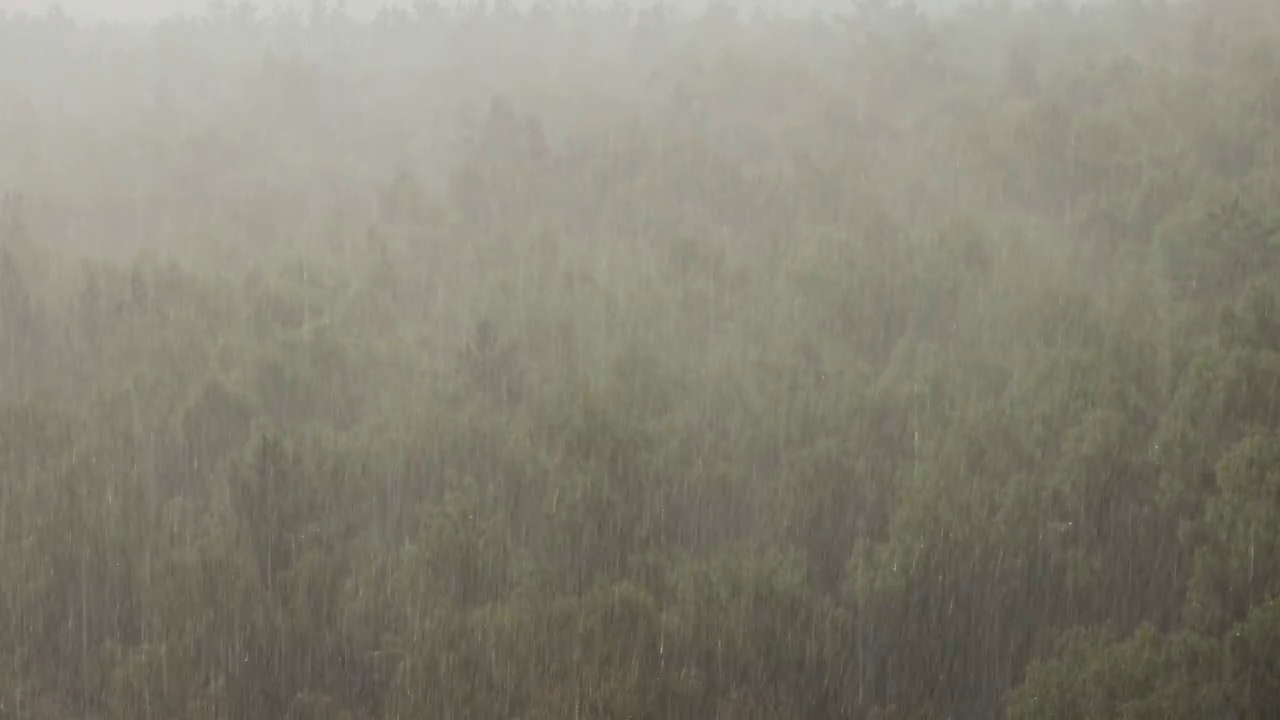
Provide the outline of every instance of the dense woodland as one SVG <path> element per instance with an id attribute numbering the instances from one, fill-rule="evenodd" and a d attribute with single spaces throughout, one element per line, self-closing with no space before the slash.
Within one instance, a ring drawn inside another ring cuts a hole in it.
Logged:
<path id="1" fill-rule="evenodd" d="M 419 7 L 361 22 L 322 2 L 307 13 L 262 17 L 228 4 L 146 28 L 83 25 L 64 15 L 0 17 L 0 717 L 23 719 L 697 719 L 1276 718 L 1280 704 L 1280 6 L 1266 0 L 1124 0 L 1100 5 L 979 3 L 938 17 L 892 2 L 867 2 L 828 20 L 739 15 L 722 6 L 685 21 L 659 11 Z"/>

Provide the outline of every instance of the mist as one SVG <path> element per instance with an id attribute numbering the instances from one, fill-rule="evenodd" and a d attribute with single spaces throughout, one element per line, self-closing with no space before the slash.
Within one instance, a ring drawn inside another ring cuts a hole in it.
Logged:
<path id="1" fill-rule="evenodd" d="M 247 8 L 261 18 L 293 13 L 307 13 L 315 7 L 335 8 L 354 18 L 367 21 L 384 12 L 411 11 L 419 4 L 414 0 L 327 0 L 317 3 L 310 0 L 208 0 L 0 0 L 0 12 L 42 15 L 54 12 L 82 22 L 119 24 L 150 24 L 178 16 L 198 16 L 220 6 L 242 11 Z M 817 14 L 824 15 L 843 14 L 857 3 L 835 0 L 734 0 L 723 4 L 747 13 L 763 12 L 801 17 Z M 637 3 L 636 7 L 661 6 L 678 15 L 697 16 L 714 3 L 703 0 L 682 0 L 668 3 Z M 916 7 L 929 12 L 949 12 L 962 5 L 965 0 L 917 0 Z M 565 3 L 565 7 L 608 9 L 616 4 L 602 0 L 584 0 L 583 2 Z M 522 11 L 541 4 L 530 0 L 512 0 L 509 5 Z M 444 1 L 433 4 L 445 7 L 467 7 L 470 3 Z M 562 3 L 541 3 L 552 8 Z"/>
<path id="2" fill-rule="evenodd" d="M 309 4 L 290 9 L 197 3 L 8 3 L 0 15 L 0 717 L 23 720 L 521 718 L 840 719 L 1269 718 L 1280 708 L 1280 205 L 1280 4 L 1255 0 L 777 4 L 778 13 L 737 5 Z"/>

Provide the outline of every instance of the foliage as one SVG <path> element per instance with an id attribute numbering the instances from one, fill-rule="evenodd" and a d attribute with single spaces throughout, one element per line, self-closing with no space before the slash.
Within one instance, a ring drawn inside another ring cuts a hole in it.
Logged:
<path id="1" fill-rule="evenodd" d="M 358 22 L 328 2 L 305 14 L 263 16 L 224 5 L 147 29 L 82 26 L 63 16 L 0 15 L 0 618 L 0 716 L 135 718 L 1077 718 L 1266 718 L 1280 713 L 1280 406 L 1280 11 L 1264 0 L 973 5 L 934 15 L 900 2 L 863 2 L 841 18 L 747 17 L 720 5 L 694 19 L 652 10 L 431 6 Z"/>

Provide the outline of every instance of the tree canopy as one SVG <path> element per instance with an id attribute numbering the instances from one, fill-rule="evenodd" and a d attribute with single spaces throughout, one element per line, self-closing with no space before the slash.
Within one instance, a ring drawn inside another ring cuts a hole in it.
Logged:
<path id="1" fill-rule="evenodd" d="M 0 15 L 0 717 L 24 718 L 503 718 L 1268 718 L 1280 713 L 1280 73 L 1280 5 L 1260 0 L 974 3 L 940 16 L 897 2 L 864 3 L 827 19 L 736 12 L 724 5 L 685 20 L 662 10 L 418 6 L 358 22 L 333 5 L 267 17 L 225 5 L 146 28 L 82 25 L 64 15 Z"/>

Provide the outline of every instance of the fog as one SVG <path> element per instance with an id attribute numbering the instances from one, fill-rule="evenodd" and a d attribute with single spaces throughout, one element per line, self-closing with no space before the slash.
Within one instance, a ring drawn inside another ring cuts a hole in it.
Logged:
<path id="1" fill-rule="evenodd" d="M 202 14 L 216 3 L 203 0 L 0 0 L 0 10 L 37 15 L 45 14 L 55 8 L 75 19 L 90 22 L 110 22 L 151 23 L 175 16 Z M 252 2 L 228 2 L 222 3 L 233 8 L 242 5 L 254 8 L 259 15 L 267 16 L 288 10 L 307 11 L 313 4 L 304 0 L 256 0 Z M 383 7 L 412 7 L 412 2 L 387 2 L 383 0 L 348 0 L 345 4 L 346 10 L 355 17 L 371 18 Z"/>
<path id="2" fill-rule="evenodd" d="M 204 0 L 0 0 L 0 11 L 38 15 L 46 14 L 55 8 L 73 19 L 89 22 L 128 23 L 152 23 L 179 15 L 199 15 L 218 3 Z M 762 11 L 801 16 L 817 13 L 832 14 L 847 12 L 856 3 L 842 0 L 736 0 L 727 4 L 745 11 Z M 321 4 L 341 8 L 352 17 L 369 20 L 385 9 L 412 10 L 416 4 L 414 0 L 345 0 L 341 2 L 332 1 Z M 224 0 L 223 5 L 234 8 L 250 7 L 260 16 L 266 17 L 289 12 L 308 12 L 315 4 L 307 0 Z M 680 0 L 666 3 L 639 3 L 638 6 L 663 5 L 678 13 L 691 15 L 702 12 L 709 3 L 704 0 Z M 952 10 L 964 0 L 920 0 L 915 4 L 922 9 L 932 11 Z M 609 7 L 614 3 L 585 1 L 565 4 L 575 7 Z M 517 0 L 511 5 L 521 8 L 527 8 L 537 3 Z M 456 4 L 446 0 L 437 4 L 445 6 Z"/>
<path id="3" fill-rule="evenodd" d="M 318 2 L 288 13 L 215 4 L 63 2 L 61 13 L 9 0 L 0 19 L 0 720 L 752 719 L 1271 718 L 1280 710 L 1280 148 L 1280 3 L 1256 0 L 908 4 L 884 0 L 762 14 L 709 6 L 415 4 L 399 11 Z"/>

